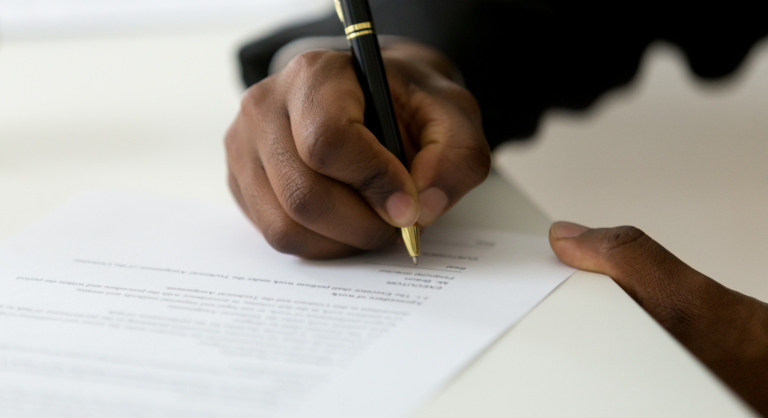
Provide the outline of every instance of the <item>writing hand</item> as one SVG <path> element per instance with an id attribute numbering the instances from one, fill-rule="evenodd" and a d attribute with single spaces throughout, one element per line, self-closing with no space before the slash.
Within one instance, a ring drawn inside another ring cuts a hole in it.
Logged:
<path id="1" fill-rule="evenodd" d="M 242 209 L 276 250 L 308 258 L 330 258 L 391 245 L 400 234 L 396 228 L 414 224 L 429 225 L 469 191 L 485 179 L 490 169 L 490 152 L 482 130 L 480 111 L 473 96 L 449 78 L 452 66 L 445 57 L 432 49 L 414 44 L 404 44 L 383 50 L 383 55 L 395 109 L 410 167 L 410 173 L 364 126 L 364 98 L 353 68 L 351 54 L 345 52 L 313 51 L 298 56 L 282 71 L 256 84 L 246 91 L 238 114 L 225 138 L 231 190 Z"/>
<path id="2" fill-rule="evenodd" d="M 768 415 L 768 305 L 762 302 L 727 288 L 688 266 L 637 228 L 627 226 L 607 229 L 592 229 L 566 222 L 556 222 L 550 229 L 550 243 L 555 253 L 564 263 L 576 268 L 608 275 L 658 322 L 724 381 L 762 414 Z"/>

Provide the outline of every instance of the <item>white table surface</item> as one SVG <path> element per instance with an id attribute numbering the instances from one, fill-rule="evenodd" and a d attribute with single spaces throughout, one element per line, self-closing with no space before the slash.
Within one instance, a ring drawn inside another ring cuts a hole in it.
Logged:
<path id="1" fill-rule="evenodd" d="M 61 40 L 0 42 L 0 239 L 8 236 L 85 189 L 99 188 L 145 192 L 232 204 L 225 182 L 223 135 L 239 106 L 240 87 L 234 57 L 237 46 L 249 37 L 247 31 Z M 578 272 L 557 289 L 418 412 L 417 417 L 539 417 L 734 417 L 755 416 L 747 407 L 647 315 L 606 276 Z M 513 187 L 496 175 L 471 194 L 441 221 L 447 223 L 479 226 L 546 235 L 549 220 Z M 488 211 L 477 217 L 478 208 Z"/>

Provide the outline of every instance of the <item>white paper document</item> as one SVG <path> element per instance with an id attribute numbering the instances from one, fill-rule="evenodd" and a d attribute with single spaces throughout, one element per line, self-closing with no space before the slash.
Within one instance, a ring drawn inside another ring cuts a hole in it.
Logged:
<path id="1" fill-rule="evenodd" d="M 545 239 L 492 231 L 431 227 L 423 236 L 419 266 L 414 266 L 404 247 L 398 245 L 390 250 L 330 261 L 308 261 L 275 252 L 236 208 L 114 193 L 88 193 L 0 245 L 0 417 L 349 417 L 407 417 L 574 271 L 557 262 Z"/>

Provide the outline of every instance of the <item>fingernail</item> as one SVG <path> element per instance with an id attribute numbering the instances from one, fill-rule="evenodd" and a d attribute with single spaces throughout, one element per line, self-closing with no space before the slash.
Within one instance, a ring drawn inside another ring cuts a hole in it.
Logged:
<path id="1" fill-rule="evenodd" d="M 432 187 L 423 191 L 419 195 L 419 203 L 421 208 L 418 220 L 418 224 L 425 226 L 431 225 L 444 211 L 448 203 L 448 196 L 442 191 L 436 187 Z"/>
<path id="2" fill-rule="evenodd" d="M 385 208 L 388 214 L 395 224 L 400 227 L 405 227 L 412 226 L 417 220 L 419 213 L 419 208 L 416 202 L 407 194 L 403 192 L 396 192 L 388 198 L 385 204 Z"/>
<path id="3" fill-rule="evenodd" d="M 579 236 L 583 233 L 590 229 L 590 228 L 577 224 L 563 221 L 559 221 L 552 224 L 550 231 L 553 238 L 558 239 L 569 238 L 573 238 Z"/>

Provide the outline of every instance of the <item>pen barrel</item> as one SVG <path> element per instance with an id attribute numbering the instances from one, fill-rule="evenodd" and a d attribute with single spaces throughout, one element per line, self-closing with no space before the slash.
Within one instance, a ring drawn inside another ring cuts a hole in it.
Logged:
<path id="1" fill-rule="evenodd" d="M 389 87 L 370 8 L 366 0 L 340 0 L 340 5 L 343 11 L 345 30 L 351 48 L 355 70 L 365 98 L 365 106 L 364 121 L 365 125 L 389 151 L 397 157 L 406 168 L 408 167 L 397 122 L 394 111 Z"/>

